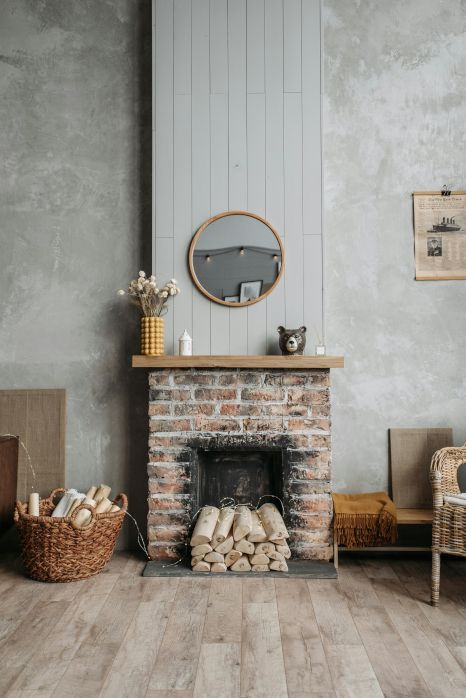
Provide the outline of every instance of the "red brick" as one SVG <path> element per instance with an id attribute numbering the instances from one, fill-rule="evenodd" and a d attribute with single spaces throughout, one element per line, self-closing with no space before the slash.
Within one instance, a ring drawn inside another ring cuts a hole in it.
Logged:
<path id="1" fill-rule="evenodd" d="M 176 437 L 170 436 L 160 435 L 154 432 L 152 432 L 149 437 L 149 448 L 159 449 L 182 446 L 186 444 L 186 437 L 181 435 L 177 435 Z M 152 421 L 148 424 L 152 427 Z"/>
<path id="2" fill-rule="evenodd" d="M 314 418 L 310 420 L 310 431 L 319 431 L 330 432 L 330 421 L 327 419 L 322 419 Z"/>
<path id="3" fill-rule="evenodd" d="M 176 401 L 189 400 L 191 397 L 191 392 L 189 389 L 155 388 L 149 391 L 149 401 Z"/>
<path id="4" fill-rule="evenodd" d="M 228 403 L 220 406 L 220 414 L 226 416 L 257 416 L 261 415 L 262 411 L 261 406 L 252 404 L 243 403 L 237 404 L 232 403 Z"/>
<path id="5" fill-rule="evenodd" d="M 297 495 L 291 497 L 292 508 L 297 511 L 312 513 L 330 512 L 332 509 L 332 503 L 330 495 Z"/>
<path id="6" fill-rule="evenodd" d="M 151 431 L 161 432 L 191 431 L 191 424 L 190 420 L 186 419 L 172 419 L 167 420 L 152 418 L 150 422 L 150 427 Z"/>
<path id="7" fill-rule="evenodd" d="M 216 404 L 210 403 L 203 403 L 197 402 L 193 403 L 183 402 L 174 405 L 174 416 L 185 416 L 210 415 L 214 414 L 216 408 Z"/>
<path id="8" fill-rule="evenodd" d="M 328 390 L 317 390 L 315 391 L 311 391 L 312 395 L 312 406 L 323 405 L 328 405 L 330 397 Z"/>
<path id="9" fill-rule="evenodd" d="M 330 543 L 333 537 L 331 529 L 327 527 L 313 530 L 293 529 L 289 529 L 290 538 L 295 543 L 300 543 L 321 544 Z"/>
<path id="10" fill-rule="evenodd" d="M 163 526 L 158 527 L 148 526 L 148 537 L 150 542 L 175 543 L 182 543 L 186 541 L 188 531 L 187 526 L 181 527 L 176 527 L 172 525 L 167 527 Z"/>
<path id="11" fill-rule="evenodd" d="M 184 553 L 184 548 L 181 544 L 171 545 L 173 546 L 167 545 L 150 543 L 148 547 L 149 556 L 153 560 L 160 560 L 175 561 L 183 557 Z"/>
<path id="12" fill-rule="evenodd" d="M 330 435 L 310 435 L 310 443 L 313 448 L 319 448 L 330 449 L 331 445 L 331 439 Z"/>
<path id="13" fill-rule="evenodd" d="M 237 373 L 225 373 L 220 375 L 218 381 L 219 385 L 229 386 L 244 385 L 260 385 L 261 378 L 259 373 L 252 373 L 240 371 Z"/>
<path id="14" fill-rule="evenodd" d="M 184 511 L 169 512 L 171 513 L 151 512 L 148 515 L 148 526 L 168 526 L 172 525 L 180 527 L 181 526 L 188 526 L 190 522 L 190 517 L 188 512 Z"/>
<path id="15" fill-rule="evenodd" d="M 329 370 L 321 372 L 312 372 L 310 375 L 310 381 L 313 386 L 326 387 L 330 387 L 331 383 L 331 378 Z"/>
<path id="16" fill-rule="evenodd" d="M 330 480 L 330 468 L 300 467 L 300 464 L 296 466 L 292 465 L 290 472 L 291 478 L 301 481 L 311 481 L 313 487 L 314 485 L 314 481 L 319 480 Z"/>
<path id="17" fill-rule="evenodd" d="M 175 461 L 177 456 L 181 451 L 180 449 L 173 451 L 152 450 L 152 447 L 149 451 L 149 461 L 152 463 L 164 462 L 168 462 Z"/>
<path id="18" fill-rule="evenodd" d="M 283 378 L 283 385 L 296 387 L 299 386 L 307 386 L 311 379 L 308 373 L 292 373 L 286 372 Z"/>
<path id="19" fill-rule="evenodd" d="M 152 511 L 191 510 L 191 498 L 188 494 L 182 495 L 175 495 L 169 496 L 160 494 L 156 494 L 149 497 L 148 500 L 149 510 Z"/>
<path id="20" fill-rule="evenodd" d="M 306 514 L 302 512 L 291 511 L 289 515 L 291 522 L 290 529 L 311 530 L 330 528 L 332 520 L 330 514 Z"/>
<path id="21" fill-rule="evenodd" d="M 189 464 L 179 464 L 175 463 L 168 466 L 166 464 L 160 465 L 149 465 L 148 472 L 149 477 L 164 479 L 168 481 L 175 481 L 179 479 L 187 479 L 189 476 Z"/>
<path id="22" fill-rule="evenodd" d="M 283 420 L 275 418 L 256 419 L 252 418 L 246 418 L 243 422 L 244 431 L 249 432 L 260 432 L 283 431 Z"/>
<path id="23" fill-rule="evenodd" d="M 235 432 L 240 431 L 240 423 L 234 419 L 223 419 L 202 417 L 198 417 L 195 421 L 195 429 L 200 431 L 215 432 Z"/>
<path id="24" fill-rule="evenodd" d="M 327 404 L 315 405 L 312 406 L 312 415 L 315 417 L 330 417 L 331 410 L 330 405 L 330 403 Z"/>
<path id="25" fill-rule="evenodd" d="M 256 401 L 260 402 L 264 401 L 273 401 L 278 402 L 284 400 L 284 393 L 283 389 L 275 387 L 268 387 L 263 388 L 244 388 L 241 392 L 241 399 L 249 401 Z"/>
<path id="26" fill-rule="evenodd" d="M 274 373 L 266 373 L 264 376 L 264 386 L 283 386 L 283 380 L 284 376 L 281 371 Z"/>
<path id="27" fill-rule="evenodd" d="M 333 546 L 330 545 L 326 546 L 321 546 L 305 544 L 299 544 L 296 546 L 290 545 L 292 552 L 292 559 L 303 559 L 324 560 L 328 561 L 332 559 L 333 555 Z"/>
<path id="28" fill-rule="evenodd" d="M 287 437 L 290 441 L 290 447 L 295 448 L 306 448 L 309 444 L 309 438 L 307 434 L 294 434 L 288 431 Z"/>
<path id="29" fill-rule="evenodd" d="M 292 405 L 284 403 L 272 403 L 268 404 L 261 405 L 262 412 L 264 415 L 279 416 L 308 416 L 309 410 L 307 406 L 296 405 Z"/>
<path id="30" fill-rule="evenodd" d="M 170 415 L 171 406 L 170 404 L 153 402 L 149 404 L 149 413 L 148 411 L 149 416 L 153 416 L 157 415 L 166 416 Z"/>
<path id="31" fill-rule="evenodd" d="M 171 372 L 169 369 L 165 369 L 155 372 L 151 372 L 149 375 L 149 386 L 152 387 L 162 385 L 169 385 Z"/>
<path id="32" fill-rule="evenodd" d="M 307 466 L 314 467 L 318 467 L 327 466 L 329 459 L 329 451 L 317 451 L 309 449 L 298 449 L 300 450 L 288 449 L 288 459 L 290 463 L 297 464 L 301 467 Z"/>
<path id="33" fill-rule="evenodd" d="M 171 482 L 166 482 L 159 479 L 149 478 L 149 493 L 154 494 L 184 494 L 189 486 L 189 482 L 186 480 L 180 480 Z"/>
<path id="34" fill-rule="evenodd" d="M 315 480 L 320 480 L 328 482 L 328 477 L 324 476 L 320 478 L 316 477 L 314 481 L 313 479 L 306 480 L 302 480 L 289 483 L 289 494 L 295 495 L 316 494 Z M 318 488 L 318 492 L 322 492 L 322 488 Z M 330 488 L 327 488 L 327 491 L 330 492 Z"/>
<path id="35" fill-rule="evenodd" d="M 309 431 L 311 427 L 312 420 L 307 418 L 290 418 L 287 422 L 287 429 L 289 432 L 304 431 Z"/>
<path id="36" fill-rule="evenodd" d="M 314 396 L 318 391 L 307 389 L 290 387 L 288 390 L 288 402 L 296 403 L 302 405 L 310 405 L 314 404 Z"/>
<path id="37" fill-rule="evenodd" d="M 235 400 L 237 396 L 237 392 L 235 389 L 223 388 L 200 388 L 195 390 L 195 399 L 202 401 L 212 401 Z"/>
<path id="38" fill-rule="evenodd" d="M 174 383 L 177 385 L 214 385 L 216 377 L 212 374 L 201 374 L 196 372 L 194 373 L 183 373 L 174 375 Z"/>

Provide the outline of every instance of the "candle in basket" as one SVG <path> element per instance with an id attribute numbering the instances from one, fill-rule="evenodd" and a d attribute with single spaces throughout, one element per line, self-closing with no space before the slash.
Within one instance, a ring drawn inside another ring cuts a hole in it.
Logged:
<path id="1" fill-rule="evenodd" d="M 29 496 L 28 513 L 33 516 L 39 516 L 39 493 L 31 493 Z"/>

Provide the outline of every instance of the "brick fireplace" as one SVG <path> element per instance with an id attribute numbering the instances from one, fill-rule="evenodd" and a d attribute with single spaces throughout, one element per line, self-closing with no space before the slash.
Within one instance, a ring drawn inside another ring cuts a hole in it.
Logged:
<path id="1" fill-rule="evenodd" d="M 331 461 L 330 372 L 329 368 L 256 368 L 159 368 L 149 372 L 149 459 L 148 470 L 149 502 L 148 525 L 149 552 L 152 560 L 173 560 L 182 556 L 192 517 L 202 503 L 218 505 L 218 501 L 205 501 L 213 493 L 252 501 L 270 487 L 283 500 L 292 553 L 295 559 L 329 560 L 332 556 L 331 535 Z M 228 479 L 212 486 L 213 479 L 222 477 L 228 465 Z M 229 488 L 222 493 L 222 486 Z"/>

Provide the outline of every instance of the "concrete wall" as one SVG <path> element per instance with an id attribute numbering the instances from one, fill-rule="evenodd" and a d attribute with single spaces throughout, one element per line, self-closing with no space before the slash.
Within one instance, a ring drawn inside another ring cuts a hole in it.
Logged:
<path id="1" fill-rule="evenodd" d="M 154 0 L 155 86 L 154 136 L 155 140 L 155 270 L 162 283 L 173 274 L 180 283 L 182 291 L 166 318 L 166 351 L 172 353 L 185 327 L 193 338 L 193 349 L 196 354 L 256 354 L 279 353 L 277 326 L 298 327 L 303 324 L 309 327 L 309 345 L 314 346 L 322 325 L 322 274 L 320 128 L 320 0 Z M 214 214 L 229 210 L 248 210 L 267 218 L 284 240 L 286 249 L 285 277 L 267 299 L 248 308 L 229 308 L 213 303 L 194 287 L 185 262 L 190 241 L 197 228 Z"/>
<path id="2" fill-rule="evenodd" d="M 146 496 L 146 374 L 128 369 L 130 356 L 137 348 L 137 316 L 113 295 L 139 268 L 149 268 L 151 184 L 150 116 L 151 29 L 150 2 L 129 0 L 107 2 L 3 0 L 0 4 L 1 89 L 0 172 L 1 221 L 0 328 L 1 387 L 65 387 L 68 391 L 67 483 L 83 487 L 91 480 L 106 480 L 130 493 L 133 510 L 143 510 Z M 334 471 L 339 489 L 367 489 L 386 485 L 388 426 L 453 425 L 457 444 L 466 438 L 464 348 L 466 344 L 466 290 L 463 282 L 414 282 L 410 192 L 414 190 L 436 188 L 447 182 L 464 187 L 464 84 L 466 48 L 463 33 L 465 10 L 460 0 L 325 1 L 325 163 L 327 315 L 329 350 L 346 354 L 347 369 L 334 372 Z"/>
<path id="3" fill-rule="evenodd" d="M 445 183 L 464 189 L 465 144 L 466 6 L 459 0 L 343 0 L 324 0 L 324 131 L 327 340 L 330 350 L 346 355 L 346 369 L 333 372 L 333 468 L 335 488 L 348 491 L 377 489 L 387 486 L 387 428 L 392 427 L 427 426 L 453 426 L 456 445 L 466 440 L 466 375 L 464 358 L 466 342 L 466 281 L 414 282 L 411 192 L 418 190 L 438 190 Z"/>
<path id="4" fill-rule="evenodd" d="M 0 7 L 0 134 L 1 262 L 0 285 L 0 387 L 7 388 L 63 387 L 67 389 L 67 484 L 81 488 L 102 480 L 130 494 L 133 510 L 142 510 L 146 489 L 147 400 L 146 375 L 129 370 L 130 356 L 137 347 L 137 312 L 116 296 L 116 291 L 150 261 L 151 101 L 151 20 L 150 1 L 116 0 L 109 2 L 1 0 Z"/>

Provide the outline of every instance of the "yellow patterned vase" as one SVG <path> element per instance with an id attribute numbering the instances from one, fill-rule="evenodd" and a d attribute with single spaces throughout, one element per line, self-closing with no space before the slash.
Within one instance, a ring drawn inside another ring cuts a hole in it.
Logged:
<path id="1" fill-rule="evenodd" d="M 164 319 L 159 317 L 141 317 L 141 354 L 144 355 L 159 356 L 164 354 Z"/>

